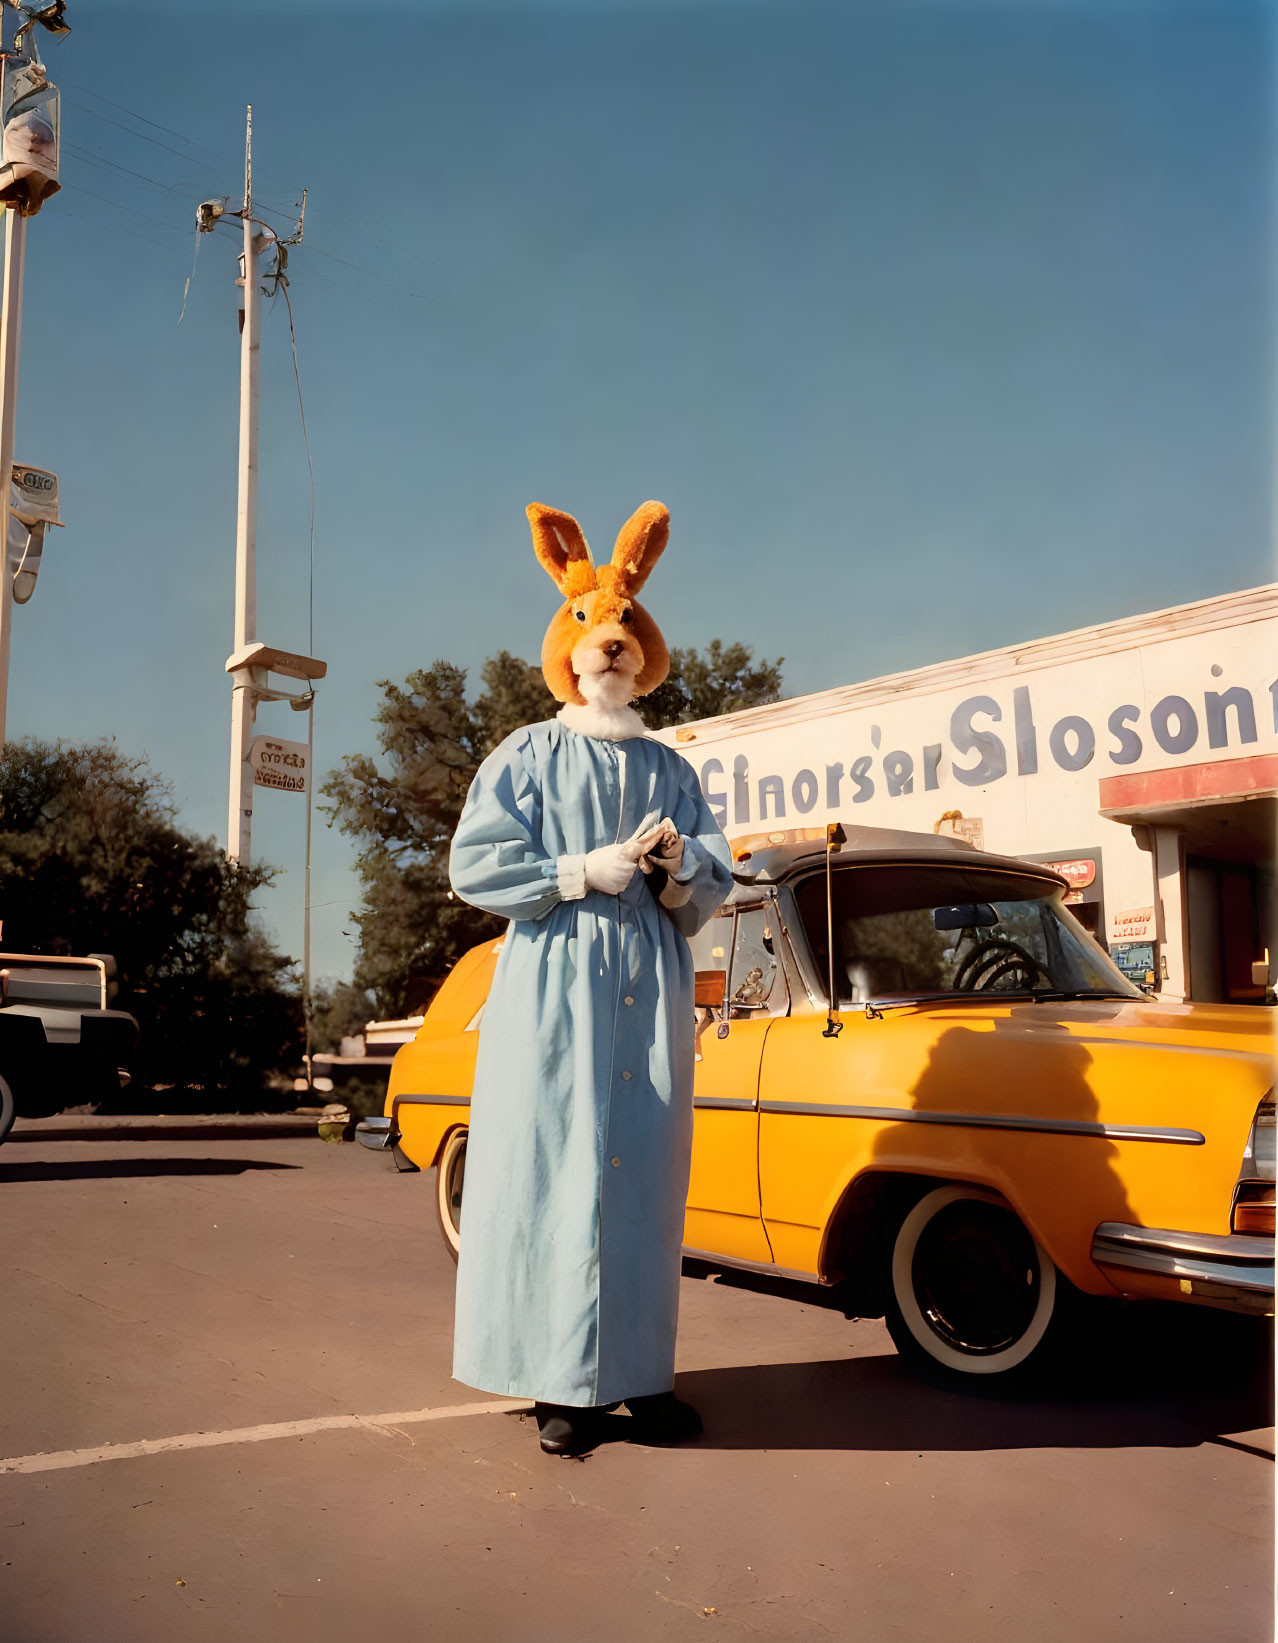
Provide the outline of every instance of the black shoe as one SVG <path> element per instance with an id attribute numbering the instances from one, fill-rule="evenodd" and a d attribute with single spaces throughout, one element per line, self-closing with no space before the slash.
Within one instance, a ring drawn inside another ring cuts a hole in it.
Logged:
<path id="1" fill-rule="evenodd" d="M 534 1409 L 540 1436 L 540 1447 L 548 1454 L 569 1456 L 577 1454 L 593 1445 L 596 1435 L 594 1418 L 599 1412 L 592 1408 L 535 1402 Z"/>
<path id="2" fill-rule="evenodd" d="M 693 1406 L 678 1399 L 672 1392 L 626 1399 L 626 1404 L 634 1421 L 640 1429 L 636 1435 L 640 1441 L 663 1443 L 686 1441 L 700 1436 L 704 1430 L 701 1418 Z"/>

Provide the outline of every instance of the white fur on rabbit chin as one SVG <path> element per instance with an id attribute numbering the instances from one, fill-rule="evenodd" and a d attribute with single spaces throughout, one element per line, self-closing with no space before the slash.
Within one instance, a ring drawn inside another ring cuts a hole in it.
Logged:
<path id="1" fill-rule="evenodd" d="M 630 704 L 633 676 L 618 671 L 579 675 L 579 688 L 586 701 L 586 705 L 564 704 L 557 716 L 570 730 L 597 739 L 620 741 L 647 734 L 647 729 L 639 715 Z"/>

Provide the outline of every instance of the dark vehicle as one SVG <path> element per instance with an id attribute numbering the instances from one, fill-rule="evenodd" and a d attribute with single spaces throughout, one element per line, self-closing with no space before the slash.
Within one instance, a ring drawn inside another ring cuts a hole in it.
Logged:
<path id="1" fill-rule="evenodd" d="M 130 1081 L 123 1064 L 138 1044 L 138 1024 L 130 1014 L 106 1007 L 115 962 L 108 956 L 68 957 L 0 953 L 0 1143 L 6 1138 L 17 1116 L 44 1117 L 75 1104 L 96 1101 L 113 1096 Z"/>

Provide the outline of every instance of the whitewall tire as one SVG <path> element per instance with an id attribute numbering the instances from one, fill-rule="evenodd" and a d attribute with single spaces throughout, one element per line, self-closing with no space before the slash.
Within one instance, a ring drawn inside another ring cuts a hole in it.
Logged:
<path id="1" fill-rule="evenodd" d="M 901 1355 L 949 1378 L 976 1384 L 1007 1384 L 1043 1367 L 1056 1348 L 1063 1300 L 1069 1287 L 1041 1246 L 1002 1198 L 983 1188 L 955 1183 L 929 1190 L 904 1218 L 892 1246 L 887 1324 Z"/>
<path id="2" fill-rule="evenodd" d="M 450 1131 L 443 1144 L 436 1173 L 436 1207 L 440 1230 L 447 1248 L 453 1260 L 457 1261 L 460 1241 L 461 1212 L 468 1133 L 466 1127 Z"/>
<path id="3" fill-rule="evenodd" d="M 12 1089 L 6 1080 L 0 1075 L 0 1143 L 6 1138 L 14 1122 L 16 1115 L 16 1106 Z"/>

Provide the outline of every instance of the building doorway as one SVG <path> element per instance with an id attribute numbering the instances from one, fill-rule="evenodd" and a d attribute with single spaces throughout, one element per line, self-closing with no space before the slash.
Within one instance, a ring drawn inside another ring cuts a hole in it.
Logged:
<path id="1" fill-rule="evenodd" d="M 1242 1004 L 1264 1002 L 1265 987 L 1252 981 L 1252 966 L 1268 949 L 1273 951 L 1272 918 L 1266 918 L 1266 908 L 1273 909 L 1273 867 L 1190 855 L 1186 862 L 1189 930 L 1190 996 L 1194 1001 Z"/>

